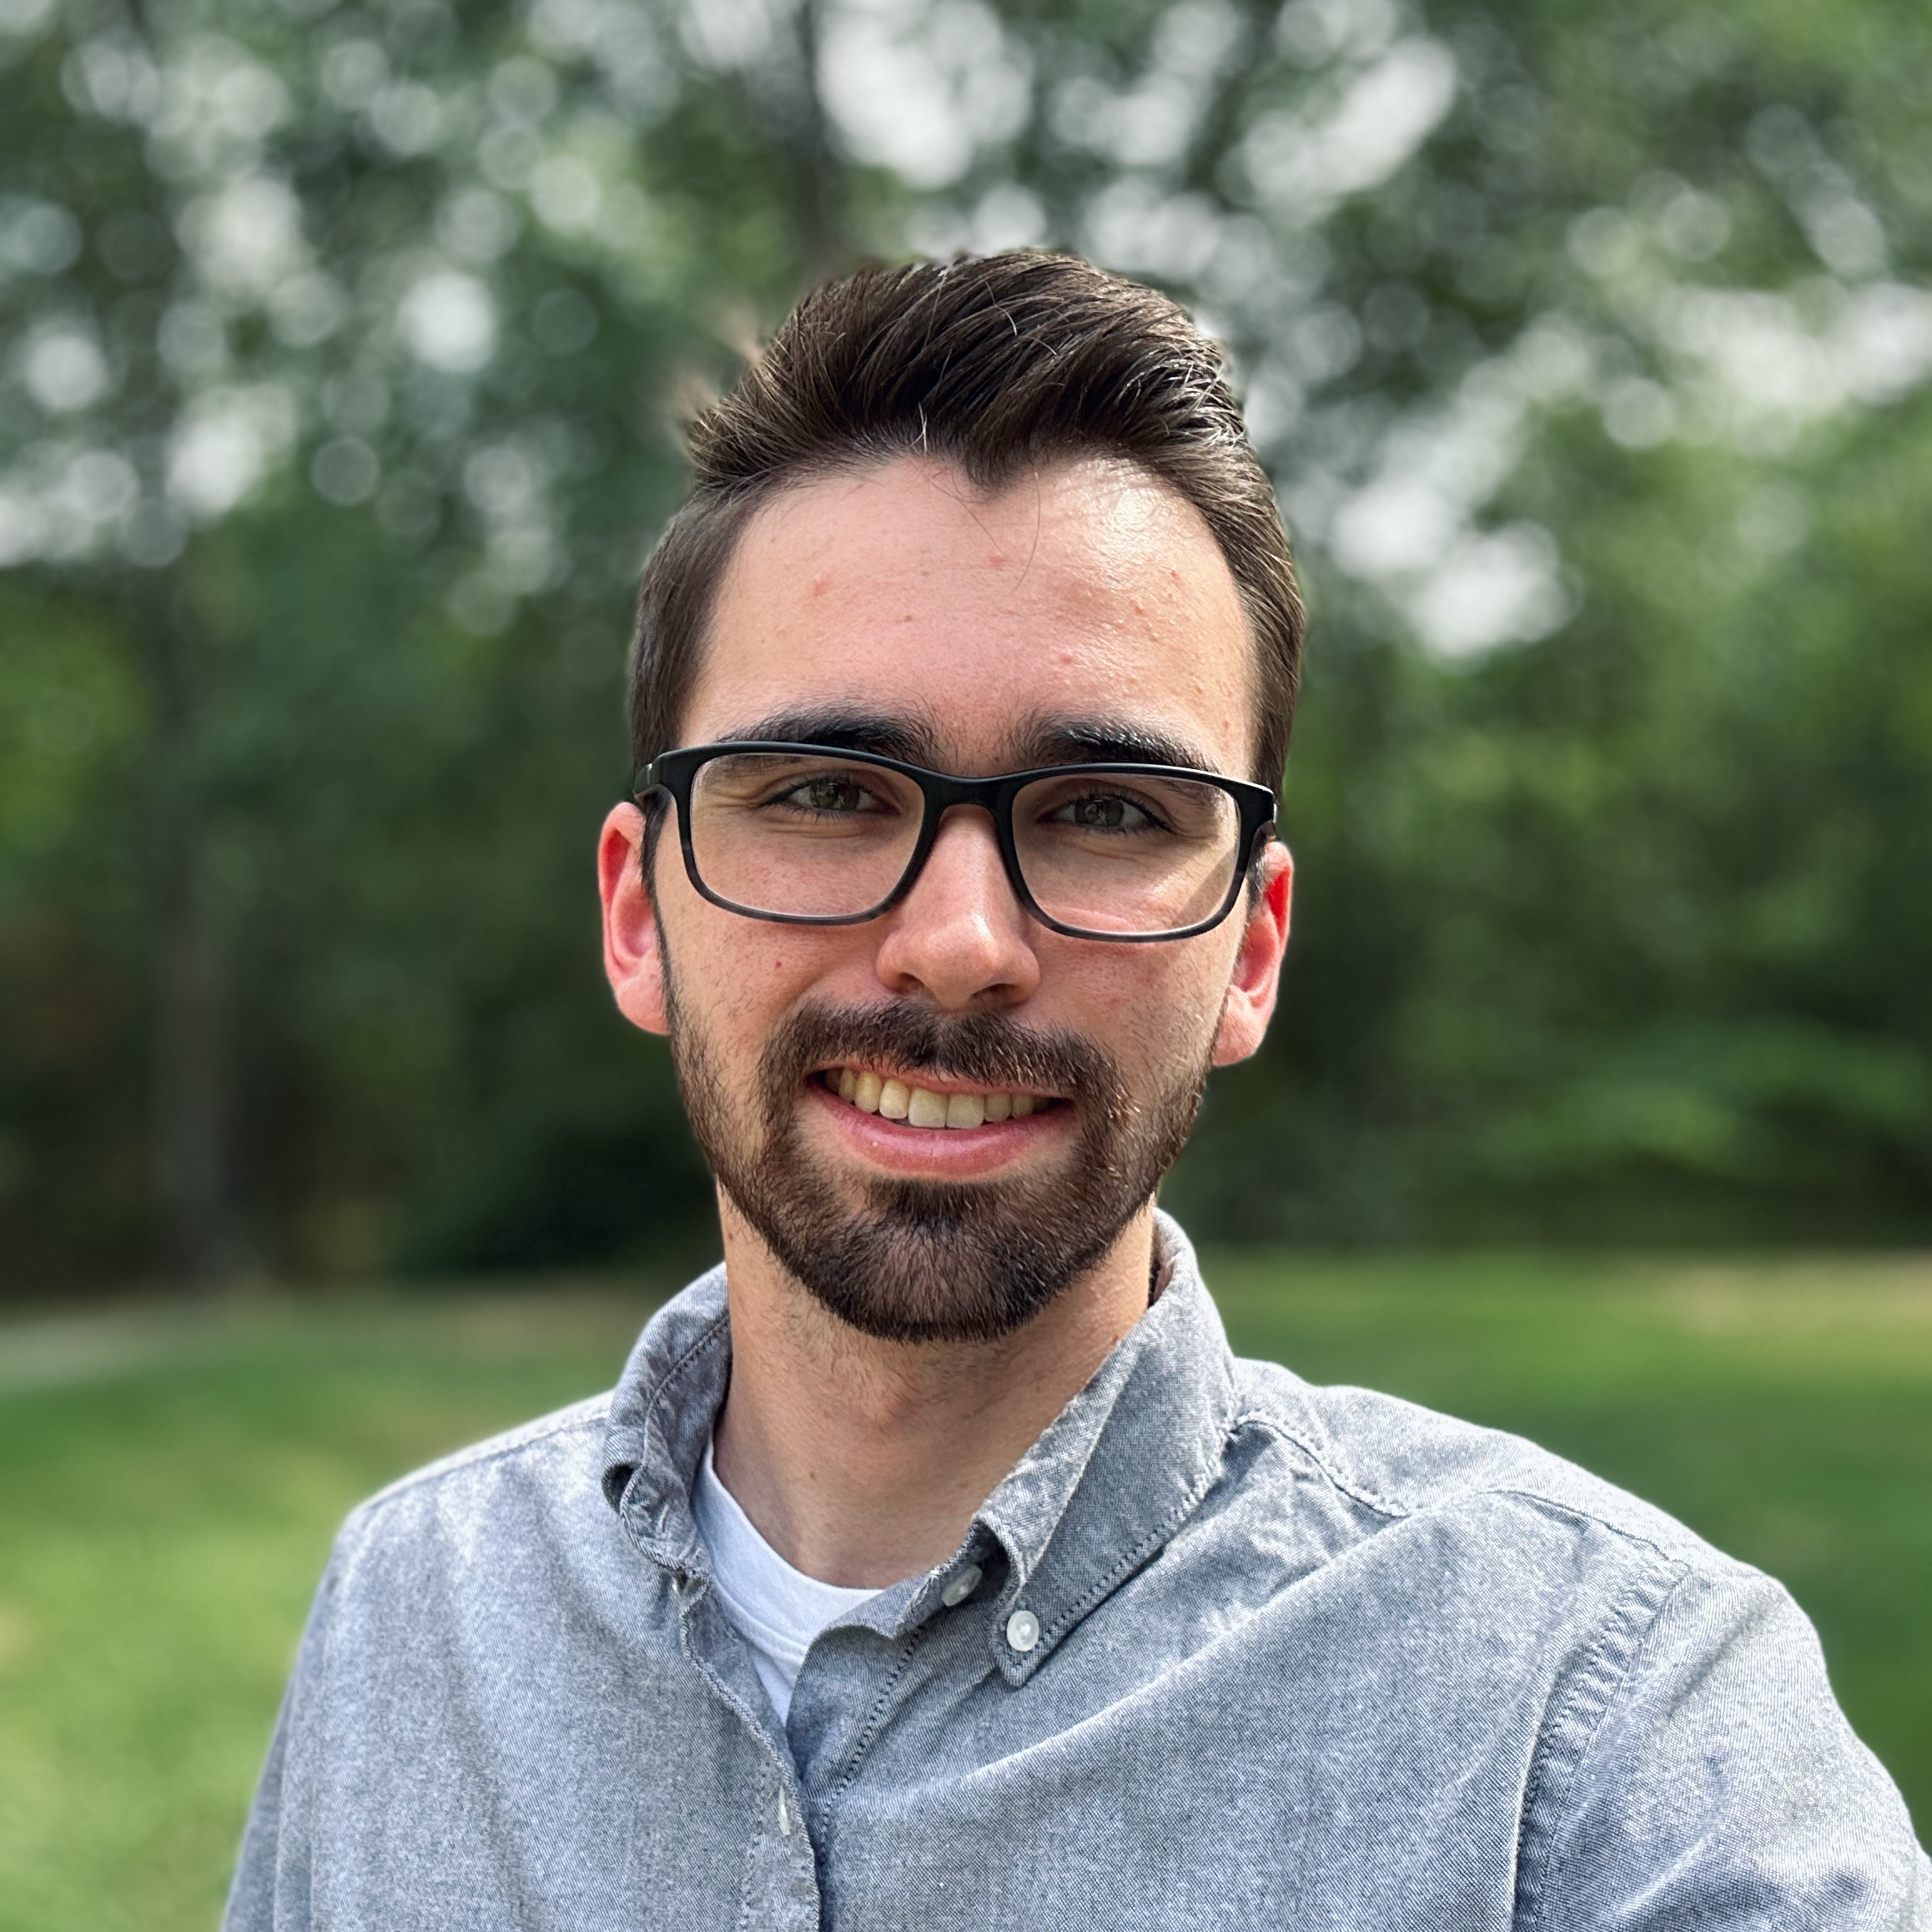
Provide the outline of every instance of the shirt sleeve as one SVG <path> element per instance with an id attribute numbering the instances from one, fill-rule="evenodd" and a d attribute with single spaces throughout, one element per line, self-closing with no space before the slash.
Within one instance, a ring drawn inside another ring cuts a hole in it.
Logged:
<path id="1" fill-rule="evenodd" d="M 1737 1932 L 1804 1926 L 1824 1932 L 1926 1932 L 1932 1928 L 1932 1874 L 1898 1789 L 1849 1726 L 1832 1695 L 1814 1630 L 1788 1593 L 1769 1577 L 1743 1571 L 1684 1574 L 1619 1656 L 1614 1635 L 1604 1636 L 1555 1713 L 1530 1781 L 1519 1869 L 1517 1924 L 1543 1932 Z"/>
<path id="2" fill-rule="evenodd" d="M 313 1773 L 311 1742 L 323 1688 L 330 1618 L 337 1574 L 334 1562 L 318 1589 L 284 1695 L 249 1820 L 222 1924 L 224 1932 L 307 1932 L 311 1922 L 309 1889 Z"/>

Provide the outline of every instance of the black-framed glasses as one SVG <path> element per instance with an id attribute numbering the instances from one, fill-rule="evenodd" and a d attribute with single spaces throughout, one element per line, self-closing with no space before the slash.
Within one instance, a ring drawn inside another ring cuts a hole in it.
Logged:
<path id="1" fill-rule="evenodd" d="M 945 812 L 965 805 L 989 813 L 1010 885 L 1022 906 L 1045 927 L 1071 937 L 1129 942 L 1177 939 L 1207 932 L 1227 917 L 1274 829 L 1277 800 L 1269 787 L 1205 772 L 1148 763 L 1098 762 L 1058 766 L 981 778 L 953 777 L 879 755 L 802 743 L 741 741 L 668 750 L 637 773 L 634 794 L 640 803 L 661 792 L 676 804 L 685 870 L 694 888 L 714 904 L 755 918 L 804 925 L 850 925 L 882 916 L 911 890 L 933 848 Z"/>

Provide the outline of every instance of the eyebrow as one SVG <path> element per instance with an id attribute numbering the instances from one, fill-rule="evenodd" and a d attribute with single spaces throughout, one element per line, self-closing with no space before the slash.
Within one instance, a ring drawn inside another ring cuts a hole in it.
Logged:
<path id="1" fill-rule="evenodd" d="M 775 712 L 728 733 L 728 742 L 755 742 L 816 745 L 894 758 L 904 762 L 931 766 L 936 756 L 937 734 L 930 721 L 914 716 L 863 711 L 851 707 L 833 705 Z"/>
<path id="2" fill-rule="evenodd" d="M 1215 764 L 1200 747 L 1185 739 L 1122 719 L 1074 717 L 1035 720 L 1018 742 L 1027 767 L 1088 762 L 1136 762 L 1209 772 L 1215 771 Z"/>
<path id="3" fill-rule="evenodd" d="M 1023 726 L 1012 739 L 1012 770 L 1105 762 L 1144 763 L 1212 772 L 1217 767 L 1200 747 L 1181 737 L 1117 717 L 1073 717 L 1036 719 Z M 930 719 L 913 714 L 868 712 L 854 707 L 835 704 L 778 711 L 732 730 L 722 742 L 808 744 L 878 755 L 932 769 L 940 768 L 938 731 Z"/>

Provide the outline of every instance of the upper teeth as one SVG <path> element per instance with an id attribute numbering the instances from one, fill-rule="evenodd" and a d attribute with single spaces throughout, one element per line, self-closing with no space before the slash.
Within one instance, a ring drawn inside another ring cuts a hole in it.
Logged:
<path id="1" fill-rule="evenodd" d="M 945 1095 L 870 1072 L 858 1073 L 844 1068 L 837 1074 L 837 1089 L 841 1097 L 864 1111 L 922 1128 L 976 1128 L 985 1123 L 1029 1117 L 1039 1104 L 1032 1093 L 958 1093 Z"/>

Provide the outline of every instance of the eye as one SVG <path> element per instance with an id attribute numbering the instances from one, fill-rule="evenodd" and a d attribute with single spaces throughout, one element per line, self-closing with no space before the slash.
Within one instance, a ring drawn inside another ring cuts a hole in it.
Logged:
<path id="1" fill-rule="evenodd" d="M 1163 829 L 1161 823 L 1140 802 L 1116 792 L 1093 792 L 1063 801 L 1049 816 L 1049 821 L 1084 831 L 1127 833 Z"/>
<path id="2" fill-rule="evenodd" d="M 814 775 L 788 787 L 771 801 L 775 805 L 824 817 L 848 817 L 887 809 L 886 803 L 859 781 L 856 774 L 847 772 L 828 772 Z"/>

